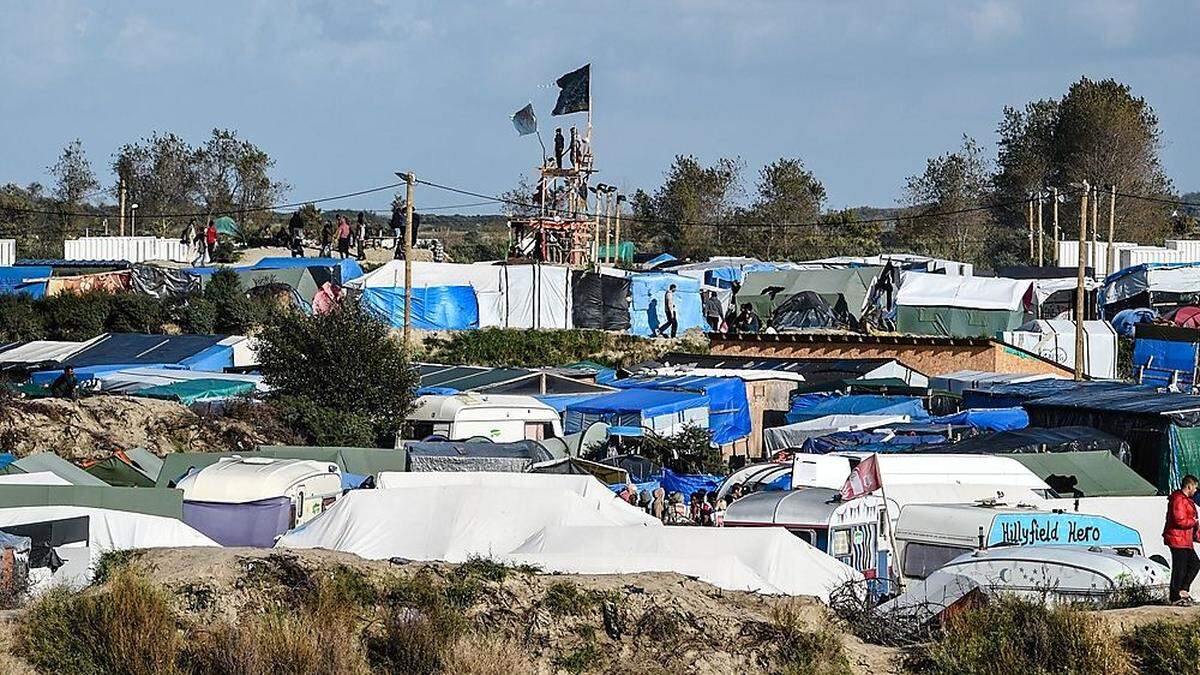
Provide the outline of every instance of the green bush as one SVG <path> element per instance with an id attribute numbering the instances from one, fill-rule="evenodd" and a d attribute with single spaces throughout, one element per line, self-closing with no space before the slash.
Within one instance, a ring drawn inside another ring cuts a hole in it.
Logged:
<path id="1" fill-rule="evenodd" d="M 531 367 L 567 364 L 586 359 L 600 359 L 609 345 L 610 335 L 602 331 L 590 330 L 524 330 L 489 328 L 480 330 L 456 332 L 446 337 L 433 337 L 425 341 L 429 360 L 444 363 L 469 364 L 488 366 Z"/>
<path id="2" fill-rule="evenodd" d="M 274 388 L 277 398 L 296 413 L 296 419 L 309 425 L 306 431 L 314 437 L 333 438 L 346 428 L 344 438 L 362 440 L 362 428 L 369 428 L 373 443 L 390 445 L 412 403 L 419 379 L 399 342 L 392 338 L 387 327 L 355 303 L 351 302 L 330 313 L 308 316 L 292 311 L 279 311 L 264 326 L 259 336 L 258 356 L 265 381 Z"/>
<path id="3" fill-rule="evenodd" d="M 43 314 L 37 310 L 33 300 L 24 295 L 2 294 L 0 298 L 0 342 L 11 342 L 44 339 L 46 335 L 46 329 Z"/>
<path id="4" fill-rule="evenodd" d="M 164 302 L 150 295 L 135 293 L 121 293 L 110 296 L 108 304 L 108 315 L 105 321 L 105 327 L 108 332 L 127 333 L 158 333 L 162 331 L 162 326 L 168 317 Z"/>
<path id="5" fill-rule="evenodd" d="M 784 602 L 773 607 L 774 633 L 772 642 L 776 647 L 773 671 L 789 675 L 851 675 L 851 669 L 840 636 L 828 623 L 823 623 L 815 630 L 807 630 L 803 617 L 806 609 L 791 602 Z"/>
<path id="6" fill-rule="evenodd" d="M 373 667 L 384 672 L 409 673 L 434 673 L 443 671 L 448 651 L 458 639 L 469 632 L 469 623 L 430 576 L 419 574 L 411 578 L 398 580 L 385 592 L 388 601 L 382 620 L 365 634 L 365 640 L 368 659 Z"/>
<path id="7" fill-rule="evenodd" d="M 1020 673 L 1034 675 L 1068 672 L 1080 675 L 1106 675 L 1132 672 L 1130 661 L 1117 642 L 1109 636 L 1099 618 L 1085 611 L 1068 606 L 1046 607 L 1043 603 L 1014 598 L 1002 598 L 963 612 L 948 620 L 944 636 L 913 654 L 911 667 L 918 672 L 940 675 L 972 675 Z"/>
<path id="8" fill-rule="evenodd" d="M 299 396 L 280 396 L 270 400 L 270 405 L 276 409 L 285 426 L 297 432 L 310 444 L 329 447 L 371 447 L 388 439 L 380 439 L 370 417 L 363 412 L 337 410 L 326 407 L 307 397 Z"/>
<path id="9" fill-rule="evenodd" d="M 245 334 L 267 319 L 270 309 L 268 303 L 256 301 L 247 297 L 237 274 L 229 269 L 221 269 L 214 273 L 204 286 L 203 297 L 211 305 L 213 313 L 212 327 L 214 332 L 222 334 Z"/>
<path id="10" fill-rule="evenodd" d="M 1123 641 L 1126 649 L 1131 655 L 1139 673 L 1146 675 L 1178 675 L 1184 673 L 1200 673 L 1200 620 L 1177 622 L 1159 620 L 1137 627 L 1125 634 Z"/>
<path id="11" fill-rule="evenodd" d="M 65 293 L 39 300 L 37 304 L 44 317 L 48 338 L 56 340 L 81 341 L 93 338 L 105 332 L 113 295 L 105 292 L 92 292 L 83 294 Z"/>

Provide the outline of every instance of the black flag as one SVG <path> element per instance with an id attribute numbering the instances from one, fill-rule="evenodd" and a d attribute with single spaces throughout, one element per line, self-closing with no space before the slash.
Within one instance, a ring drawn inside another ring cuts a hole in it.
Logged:
<path id="1" fill-rule="evenodd" d="M 561 115 L 590 110 L 590 63 L 578 69 L 564 75 L 557 79 L 556 83 L 561 89 L 552 115 Z"/>

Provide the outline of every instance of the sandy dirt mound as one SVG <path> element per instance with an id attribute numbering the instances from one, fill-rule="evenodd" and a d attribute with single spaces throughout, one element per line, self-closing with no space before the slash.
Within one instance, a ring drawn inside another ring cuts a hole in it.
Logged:
<path id="1" fill-rule="evenodd" d="M 176 402 L 145 398 L 103 395 L 83 398 L 77 401 L 61 399 L 8 399 L 0 402 L 0 450 L 20 456 L 48 450 L 70 460 L 108 456 L 112 451 L 141 447 L 161 455 L 178 451 L 228 451 L 252 449 L 258 445 L 286 442 L 294 439 L 280 436 L 282 432 L 243 419 L 202 415 Z"/>
<path id="2" fill-rule="evenodd" d="M 829 620 L 826 608 L 814 599 L 780 599 L 751 593 L 729 592 L 677 574 L 655 573 L 593 576 L 540 574 L 513 571 L 500 581 L 483 581 L 479 597 L 467 612 L 473 623 L 493 633 L 516 639 L 530 653 L 540 672 L 556 672 L 553 664 L 588 639 L 597 640 L 603 662 L 598 671 L 720 673 L 761 671 L 775 646 L 772 639 L 775 622 L 773 608 L 784 602 L 796 609 L 803 623 L 815 631 Z M 260 610 L 274 597 L 297 585 L 296 578 L 309 574 L 322 574 L 342 565 L 357 571 L 379 585 L 391 579 L 427 574 L 444 581 L 454 577 L 456 566 L 427 563 L 392 564 L 324 550 L 279 551 L 254 549 L 162 549 L 143 552 L 132 562 L 175 593 L 181 610 L 202 623 L 230 621 Z M 864 645 L 847 636 L 843 640 L 854 672 L 897 672 L 892 651 Z M 611 600 L 577 615 L 564 616 L 547 608 L 551 587 L 565 584 L 587 594 Z"/>

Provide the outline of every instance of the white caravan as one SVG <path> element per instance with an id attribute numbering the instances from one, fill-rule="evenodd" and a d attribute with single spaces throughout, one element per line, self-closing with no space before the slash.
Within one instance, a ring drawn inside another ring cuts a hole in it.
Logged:
<path id="1" fill-rule="evenodd" d="M 284 459 L 234 456 L 220 459 L 215 463 L 187 475 L 178 482 L 177 487 L 184 491 L 184 501 L 239 504 L 278 497 L 286 497 L 292 501 L 292 527 L 302 525 L 331 507 L 343 493 L 339 465 L 311 460 Z"/>
<path id="2" fill-rule="evenodd" d="M 515 442 L 525 440 L 541 440 L 563 436 L 561 420 L 556 410 L 531 396 L 461 393 L 452 395 L 425 395 L 417 399 L 414 410 L 405 421 L 397 446 L 401 440 L 423 440 L 432 436 L 452 440 L 466 440 L 479 437 L 495 442 Z"/>

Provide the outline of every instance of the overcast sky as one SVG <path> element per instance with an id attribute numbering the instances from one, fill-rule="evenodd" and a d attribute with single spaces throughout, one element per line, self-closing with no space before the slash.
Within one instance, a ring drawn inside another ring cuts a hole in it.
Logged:
<path id="1" fill-rule="evenodd" d="M 801 157 L 826 185 L 830 207 L 896 204 L 905 177 L 921 170 L 926 157 L 955 148 L 964 132 L 993 149 L 1001 107 L 1059 95 L 1079 76 L 1120 79 L 1150 101 L 1162 122 L 1165 168 L 1181 192 L 1200 188 L 1200 0 L 1173 2 L 804 2 L 785 0 L 416 1 L 353 0 L 172 2 L 120 0 L 0 0 L 0 182 L 48 181 L 46 170 L 66 142 L 78 136 L 106 184 L 111 154 L 119 145 L 157 131 L 175 131 L 195 144 L 214 127 L 232 127 L 277 158 L 276 177 L 291 183 L 290 200 L 314 198 L 392 182 L 392 171 L 411 169 L 423 178 L 493 195 L 509 187 L 540 158 L 535 139 L 517 137 L 507 117 L 532 100 L 548 143 L 555 125 L 584 124 L 584 115 L 550 118 L 556 77 L 589 61 L 593 64 L 594 146 L 601 179 L 627 189 L 656 185 L 675 154 L 694 153 L 704 161 L 738 155 L 747 163 L 749 183 L 760 165 L 781 156 Z M 420 188 L 417 205 L 444 205 L 473 200 Z M 382 208 L 391 200 L 383 193 L 348 201 L 346 207 Z"/>

